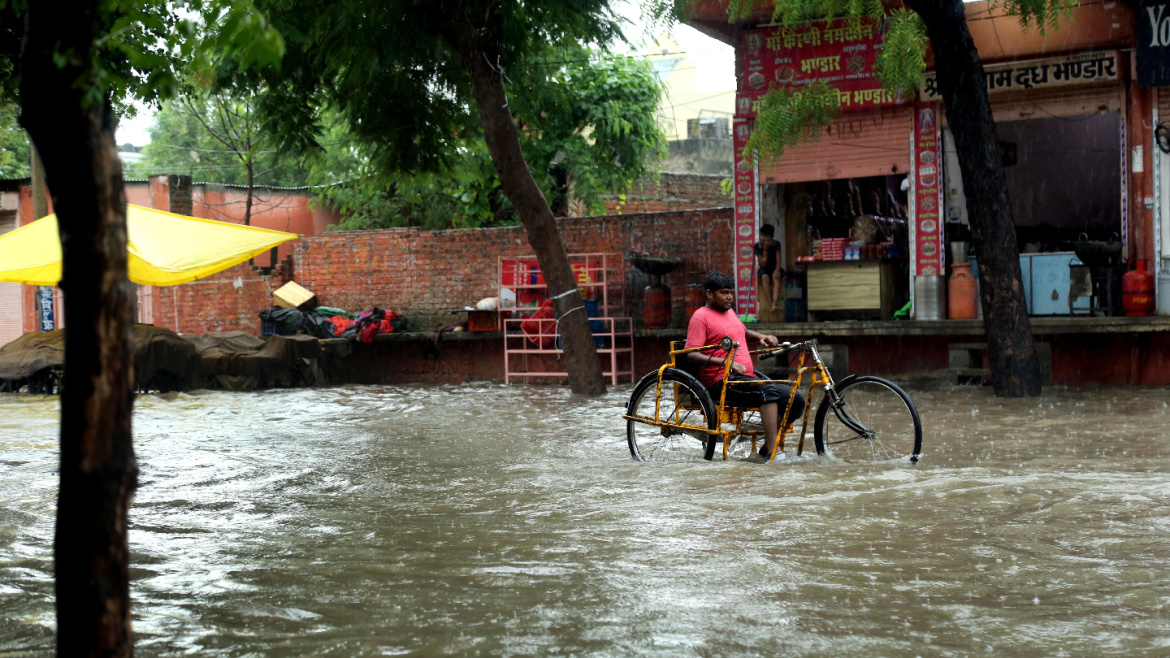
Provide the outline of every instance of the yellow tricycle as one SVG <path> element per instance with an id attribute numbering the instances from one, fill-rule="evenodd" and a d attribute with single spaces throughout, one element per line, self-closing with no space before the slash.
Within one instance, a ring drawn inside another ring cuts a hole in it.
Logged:
<path id="1" fill-rule="evenodd" d="M 758 408 L 726 405 L 727 379 L 739 344 L 727 337 L 719 344 L 685 349 L 681 340 L 672 343 L 668 362 L 642 378 L 633 391 L 625 412 L 629 450 L 634 459 L 642 461 L 712 460 L 718 448 L 724 459 L 745 459 L 755 453 L 764 437 Z M 749 352 L 761 359 L 787 357 L 795 379 L 738 381 L 735 386 L 781 384 L 792 388 L 786 405 L 780 401 L 781 418 L 787 418 L 797 392 L 804 388 L 806 404 L 796 454 L 802 455 L 814 391 L 823 391 L 813 424 L 813 438 L 817 454 L 851 462 L 896 462 L 917 463 L 921 455 L 922 431 L 919 413 L 907 393 L 893 382 L 874 376 L 849 376 L 835 383 L 818 352 L 816 339 L 797 343 L 786 343 Z M 723 386 L 709 391 L 700 383 L 687 355 L 693 352 L 710 352 L 716 350 L 727 352 L 723 362 Z M 784 449 L 786 436 L 794 432 L 794 421 L 781 428 L 771 459 Z"/>

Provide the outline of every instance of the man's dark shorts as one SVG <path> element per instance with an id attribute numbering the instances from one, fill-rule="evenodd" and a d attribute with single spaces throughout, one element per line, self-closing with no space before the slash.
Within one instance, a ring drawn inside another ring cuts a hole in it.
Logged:
<path id="1" fill-rule="evenodd" d="M 770 380 L 767 376 L 759 372 L 756 377 L 731 373 L 729 376 L 733 383 L 729 385 L 726 397 L 726 402 L 729 406 L 738 407 L 757 407 L 772 402 L 778 403 L 781 407 L 786 406 L 792 388 L 782 384 L 754 385 L 735 385 L 735 381 L 747 381 Z M 793 401 L 793 407 L 788 417 L 790 421 L 800 417 L 804 413 L 805 401 L 802 394 L 798 392 Z M 722 390 L 722 384 L 717 384 L 707 389 L 713 401 L 718 404 Z"/>

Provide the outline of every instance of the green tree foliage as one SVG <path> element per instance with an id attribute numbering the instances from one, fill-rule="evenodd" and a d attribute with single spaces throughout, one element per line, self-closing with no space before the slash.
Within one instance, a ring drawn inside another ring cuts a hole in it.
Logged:
<path id="1" fill-rule="evenodd" d="M 520 136 L 524 154 L 547 199 L 563 214 L 570 202 L 581 204 L 586 212 L 602 212 L 605 194 L 625 192 L 638 178 L 653 174 L 652 163 L 666 155 L 665 138 L 655 118 L 663 89 L 648 63 L 633 58 L 614 57 L 579 47 L 566 49 L 546 49 L 526 57 L 507 73 L 513 88 L 526 92 L 513 95 L 513 114 L 523 127 Z M 345 218 L 338 228 L 345 230 L 407 226 L 435 229 L 509 225 L 520 221 L 504 193 L 478 126 L 469 127 L 438 171 L 379 170 L 375 155 L 350 133 L 334 113 L 317 148 L 308 154 L 313 183 L 321 186 L 321 200 L 339 210 Z"/>
<path id="2" fill-rule="evenodd" d="M 262 108 L 286 146 L 305 153 L 319 146 L 318 136 L 327 133 L 328 107 L 350 128 L 364 174 L 378 178 L 373 187 L 392 193 L 405 184 L 401 176 L 436 173 L 470 185 L 456 186 L 476 195 L 475 209 L 460 221 L 470 226 L 489 220 L 483 214 L 491 208 L 493 221 L 502 205 L 485 199 L 496 186 L 460 178 L 482 169 L 484 151 L 474 144 L 483 136 L 468 74 L 452 56 L 440 35 L 453 10 L 447 3 L 404 0 L 393 2 L 322 3 L 317 0 L 263 0 L 258 6 L 273 8 L 274 23 L 288 39 L 289 52 L 280 75 L 269 75 L 270 91 Z M 620 20 L 610 11 L 608 0 L 582 2 L 503 3 L 497 54 L 512 103 L 510 110 L 523 127 L 522 143 L 542 186 L 551 195 L 554 158 L 573 176 L 576 195 L 596 207 L 597 196 L 644 173 L 646 160 L 662 154 L 664 141 L 652 119 L 661 91 L 642 62 L 605 58 L 604 51 L 591 52 L 580 45 L 589 42 L 601 47 L 620 37 Z M 482 16 L 493 3 L 484 1 L 482 8 L 467 11 Z"/>
<path id="3" fill-rule="evenodd" d="M 24 178 L 30 176 L 30 147 L 27 134 L 19 125 L 17 120 L 19 111 L 16 105 L 10 102 L 4 103 L 0 101 L 0 178 Z"/>
<path id="4" fill-rule="evenodd" d="M 520 69 L 515 83 L 530 92 L 515 95 L 513 113 L 526 128 L 521 134 L 526 157 L 548 199 L 555 199 L 569 193 L 565 183 L 571 184 L 573 197 L 584 204 L 588 212 L 601 212 L 604 208 L 603 194 L 625 193 L 637 179 L 652 173 L 652 164 L 666 156 L 666 141 L 655 117 L 664 91 L 648 62 L 631 58 L 607 58 L 601 53 L 573 48 L 551 53 L 551 62 L 533 61 Z M 558 57 L 567 63 L 559 65 Z"/>
<path id="5" fill-rule="evenodd" d="M 128 169 L 127 176 L 140 177 L 161 173 L 178 173 L 191 175 L 194 180 L 243 185 L 248 184 L 248 170 L 252 168 L 255 185 L 294 186 L 307 184 L 308 172 L 301 164 L 301 158 L 279 153 L 273 145 L 269 134 L 257 124 L 254 110 L 257 99 L 255 94 L 235 95 L 228 92 L 191 91 L 177 98 L 164 102 L 154 116 L 154 122 L 149 131 L 152 140 L 143 148 L 143 159 Z"/>

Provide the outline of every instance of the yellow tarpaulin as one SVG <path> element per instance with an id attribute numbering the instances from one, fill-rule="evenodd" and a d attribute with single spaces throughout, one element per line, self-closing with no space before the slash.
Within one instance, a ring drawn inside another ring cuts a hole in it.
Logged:
<path id="1" fill-rule="evenodd" d="M 169 286 L 188 282 L 210 275 L 247 260 L 287 241 L 298 238 L 297 234 L 184 216 L 127 204 L 129 279 L 142 285 Z M 0 237 L 0 281 L 49 286 L 57 285 L 61 277 L 61 248 L 56 216 L 50 215 Z"/>

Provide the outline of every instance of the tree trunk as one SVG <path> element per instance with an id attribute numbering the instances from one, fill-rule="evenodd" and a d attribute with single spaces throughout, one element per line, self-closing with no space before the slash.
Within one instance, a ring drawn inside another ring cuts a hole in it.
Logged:
<path id="1" fill-rule="evenodd" d="M 498 63 L 491 36 L 494 11 L 487 19 L 489 26 L 482 37 L 470 20 L 461 3 L 449 3 L 455 7 L 439 31 L 448 47 L 471 77 L 487 146 L 502 185 L 520 218 L 530 244 L 534 250 L 550 294 L 554 298 L 565 355 L 569 386 L 574 393 L 590 395 L 604 394 L 606 386 L 577 282 L 551 210 L 523 157 L 516 126 L 511 114 L 501 72 L 492 62 Z"/>
<path id="2" fill-rule="evenodd" d="M 127 275 L 125 203 L 121 169 L 116 153 L 112 107 L 90 86 L 98 79 L 91 67 L 98 0 L 40 0 L 30 3 L 21 66 L 22 120 L 42 157 L 59 224 L 63 256 L 62 288 L 66 293 L 66 366 L 61 396 L 60 458 L 58 508 L 54 545 L 58 656 L 126 656 L 132 654 L 129 597 L 127 523 L 138 473 L 131 436 L 133 362 L 129 286 Z M 54 62 L 54 51 L 67 53 L 60 68 Z"/>
<path id="3" fill-rule="evenodd" d="M 567 217 L 569 214 L 569 187 L 568 180 L 569 172 L 565 167 L 558 165 L 554 165 L 549 171 L 555 183 L 554 197 L 550 205 L 552 213 L 557 217 Z"/>
<path id="4" fill-rule="evenodd" d="M 243 223 L 246 226 L 250 226 L 250 222 L 254 190 L 254 166 L 251 160 L 246 161 L 246 170 L 247 190 L 245 212 Z"/>
<path id="5" fill-rule="evenodd" d="M 959 0 L 907 0 L 907 5 L 921 16 L 927 27 L 933 51 L 938 86 L 945 104 L 948 124 L 953 134 L 966 196 L 973 246 L 979 262 L 979 273 L 994 393 L 1006 397 L 1029 397 L 1041 395 L 1040 370 L 1022 286 L 1014 219 L 1008 196 L 995 127 L 986 89 L 984 70 L 966 23 L 963 3 Z"/>

